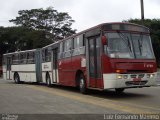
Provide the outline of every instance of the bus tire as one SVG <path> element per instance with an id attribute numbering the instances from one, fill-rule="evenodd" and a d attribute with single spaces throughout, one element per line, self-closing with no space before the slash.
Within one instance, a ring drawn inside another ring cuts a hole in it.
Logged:
<path id="1" fill-rule="evenodd" d="M 117 88 L 115 89 L 116 93 L 120 93 L 124 92 L 125 89 L 123 88 Z"/>
<path id="2" fill-rule="evenodd" d="M 83 94 L 87 94 L 86 82 L 83 74 L 81 74 L 79 78 L 79 88 L 81 93 Z"/>
<path id="3" fill-rule="evenodd" d="M 49 74 L 49 72 L 46 76 L 46 83 L 48 87 L 51 87 L 51 80 Z"/>
<path id="4" fill-rule="evenodd" d="M 20 84 L 20 78 L 18 74 L 19 73 L 15 73 L 14 78 L 14 80 L 16 84 Z"/>

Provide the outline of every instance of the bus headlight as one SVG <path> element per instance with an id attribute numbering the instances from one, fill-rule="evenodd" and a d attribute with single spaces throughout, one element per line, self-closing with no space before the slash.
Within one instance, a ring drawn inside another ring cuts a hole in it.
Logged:
<path id="1" fill-rule="evenodd" d="M 154 74 L 150 74 L 150 78 L 154 78 L 155 75 Z"/>
<path id="2" fill-rule="evenodd" d="M 117 75 L 117 79 L 128 79 L 128 75 Z"/>
<path id="3" fill-rule="evenodd" d="M 147 74 L 147 78 L 154 78 L 155 74 Z"/>
<path id="4" fill-rule="evenodd" d="M 122 75 L 117 75 L 117 79 L 122 79 Z"/>

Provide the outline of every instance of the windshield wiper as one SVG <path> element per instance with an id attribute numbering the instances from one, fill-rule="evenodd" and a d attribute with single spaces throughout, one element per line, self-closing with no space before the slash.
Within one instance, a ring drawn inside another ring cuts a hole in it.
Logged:
<path id="1" fill-rule="evenodd" d="M 131 52 L 131 47 L 130 42 L 128 36 L 125 35 L 119 31 L 118 30 L 118 34 L 126 44 L 129 48 L 130 52 Z M 126 42 L 127 39 L 127 44 Z"/>
<path id="2" fill-rule="evenodd" d="M 143 39 L 142 41 L 143 36 L 142 33 L 138 39 L 138 41 L 140 53 L 142 56 L 142 49 Z"/>

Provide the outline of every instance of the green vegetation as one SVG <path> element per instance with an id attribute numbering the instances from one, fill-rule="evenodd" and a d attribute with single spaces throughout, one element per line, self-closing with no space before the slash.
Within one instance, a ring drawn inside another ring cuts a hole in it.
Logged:
<path id="1" fill-rule="evenodd" d="M 68 14 L 69 13 L 63 12 L 58 12 L 58 11 L 53 9 L 52 7 L 49 7 L 45 10 L 41 8 L 42 9 L 21 10 L 18 12 L 19 16 L 14 19 L 10 20 L 10 22 L 12 22 L 16 24 L 16 25 L 23 26 L 23 27 L 35 30 L 44 31 L 46 35 L 47 39 L 54 41 L 52 42 L 57 41 L 64 38 L 64 37 L 69 36 L 75 33 L 75 30 L 72 30 L 71 26 L 74 21 Z"/>
<path id="2" fill-rule="evenodd" d="M 49 44 L 57 41 L 62 39 L 75 33 L 76 30 L 73 30 L 71 27 L 74 22 L 70 16 L 65 12 L 59 12 L 51 7 L 46 8 L 48 9 L 41 9 L 43 8 L 37 9 L 25 10 L 21 10 L 18 12 L 19 16 L 14 19 L 10 20 L 10 22 L 12 22 L 16 25 L 13 27 L 0 27 L 0 66 L 1 64 L 2 58 L 2 54 L 9 52 L 13 52 L 19 50 L 23 50 L 39 48 L 43 47 Z"/>

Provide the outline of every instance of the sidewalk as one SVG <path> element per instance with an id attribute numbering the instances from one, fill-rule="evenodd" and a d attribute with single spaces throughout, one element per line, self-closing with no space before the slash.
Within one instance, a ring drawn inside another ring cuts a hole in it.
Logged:
<path id="1" fill-rule="evenodd" d="M 158 86 L 160 86 L 160 68 L 157 68 L 157 77 L 156 81 Z"/>
<path id="2" fill-rule="evenodd" d="M 156 78 L 157 85 L 159 85 L 160 87 L 160 69 L 158 69 L 157 74 L 157 80 Z"/>

